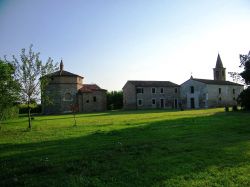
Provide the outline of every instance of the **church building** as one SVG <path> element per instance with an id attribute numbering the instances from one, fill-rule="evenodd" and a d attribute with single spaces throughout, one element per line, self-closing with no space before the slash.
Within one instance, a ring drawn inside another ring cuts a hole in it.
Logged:
<path id="1" fill-rule="evenodd" d="M 42 109 L 44 114 L 55 114 L 72 112 L 72 108 L 74 105 L 74 111 L 81 112 L 87 112 L 102 111 L 106 110 L 106 90 L 101 88 L 95 84 L 84 84 L 83 81 L 84 77 L 69 72 L 64 70 L 64 66 L 61 60 L 60 66 L 60 70 L 48 75 L 50 80 L 45 91 L 45 95 L 47 95 L 50 99 L 51 103 L 46 103 L 42 100 Z"/>
<path id="2" fill-rule="evenodd" d="M 182 103 L 183 107 L 188 108 L 209 108 L 213 107 L 232 106 L 237 104 L 236 100 L 240 93 L 243 91 L 244 87 L 243 85 L 228 81 L 226 81 L 226 68 L 223 67 L 222 61 L 219 54 L 218 54 L 215 68 L 213 70 L 214 78 L 213 80 L 205 79 L 201 79 L 190 77 L 190 79 L 181 84 L 181 93 Z"/>

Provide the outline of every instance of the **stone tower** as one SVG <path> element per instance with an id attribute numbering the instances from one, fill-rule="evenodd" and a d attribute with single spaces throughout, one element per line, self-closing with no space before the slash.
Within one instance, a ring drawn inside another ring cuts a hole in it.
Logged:
<path id="1" fill-rule="evenodd" d="M 215 68 L 213 68 L 214 78 L 214 80 L 218 80 L 225 81 L 226 79 L 226 73 L 225 75 L 226 68 L 224 68 L 219 54 L 218 54 Z"/>
<path id="2" fill-rule="evenodd" d="M 54 103 L 48 106 L 44 106 L 43 113 L 53 114 L 54 113 L 66 113 L 71 111 L 71 105 L 76 103 L 76 95 L 78 91 L 83 85 L 83 77 L 80 76 L 69 72 L 64 70 L 64 67 L 63 62 L 61 59 L 60 66 L 60 70 L 48 75 L 50 77 L 50 81 L 46 89 L 46 95 L 48 95 L 53 102 Z"/>

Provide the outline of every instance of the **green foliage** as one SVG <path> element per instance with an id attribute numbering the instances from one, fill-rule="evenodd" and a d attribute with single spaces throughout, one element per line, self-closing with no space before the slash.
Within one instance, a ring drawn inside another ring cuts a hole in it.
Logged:
<path id="1" fill-rule="evenodd" d="M 19 100 L 19 94 L 20 86 L 15 78 L 15 69 L 12 63 L 9 63 L 6 59 L 5 61 L 1 60 L 0 61 L 0 120 L 7 117 L 8 115 L 10 118 L 9 112 L 10 114 L 12 110 L 12 106 Z"/>
<path id="2" fill-rule="evenodd" d="M 18 118 L 19 114 L 19 110 L 18 106 L 10 106 L 12 107 L 7 107 L 3 110 L 2 115 L 2 120 L 13 119 Z"/>
<path id="3" fill-rule="evenodd" d="M 244 71 L 240 73 L 241 77 L 243 78 L 245 83 L 247 87 L 239 96 L 238 101 L 245 110 L 250 110 L 250 86 L 249 88 L 250 82 L 250 50 L 248 55 L 240 55 L 240 60 L 241 66 L 239 67 L 244 67 Z"/>
<path id="4" fill-rule="evenodd" d="M 54 116 L 38 116 L 33 122 L 33 131 L 26 131 L 25 118 L 7 121 L 3 125 L 0 134 L 0 186 L 133 186 L 250 186 L 249 174 L 250 168 L 250 115 L 246 112 L 226 112 L 222 109 L 177 111 L 173 112 L 161 110 L 135 111 L 113 111 L 104 113 L 76 114 L 77 122 L 77 127 L 72 126 L 74 119 L 71 114 Z"/>
<path id="5" fill-rule="evenodd" d="M 111 110 L 122 109 L 123 105 L 123 92 L 121 91 L 110 91 L 112 92 L 108 92 L 107 95 L 107 106 L 108 110 Z"/>
<path id="6" fill-rule="evenodd" d="M 27 104 L 29 109 L 28 112 L 28 116 L 29 128 L 31 128 L 31 110 L 30 105 L 32 102 L 36 102 L 40 101 L 40 98 L 43 97 L 45 98 L 45 95 L 43 95 L 45 89 L 48 83 L 49 79 L 47 75 L 55 71 L 57 65 L 53 65 L 53 61 L 50 57 L 44 65 L 40 59 L 40 53 L 35 53 L 32 49 L 33 45 L 30 45 L 29 51 L 26 54 L 26 49 L 21 49 L 20 59 L 19 59 L 14 56 L 13 57 L 16 70 L 16 75 L 18 79 L 21 86 L 21 94 L 22 102 L 26 103 Z M 46 99 L 43 99 L 44 103 Z"/>
<path id="7" fill-rule="evenodd" d="M 34 113 L 40 114 L 42 112 L 42 108 L 41 104 L 32 103 L 28 108 L 28 105 L 26 104 L 22 104 L 18 105 L 19 109 L 19 114 L 27 114 L 29 111 L 30 108 L 32 110 L 29 112 Z"/>
<path id="8" fill-rule="evenodd" d="M 248 85 L 250 84 L 250 50 L 248 55 L 240 55 L 240 59 L 241 67 L 243 66 L 244 67 L 244 71 L 241 73 L 240 74 L 245 81 L 245 84 Z"/>
<path id="9" fill-rule="evenodd" d="M 242 91 L 239 96 L 238 101 L 245 110 L 250 110 L 250 87 L 248 87 L 248 88 Z"/>

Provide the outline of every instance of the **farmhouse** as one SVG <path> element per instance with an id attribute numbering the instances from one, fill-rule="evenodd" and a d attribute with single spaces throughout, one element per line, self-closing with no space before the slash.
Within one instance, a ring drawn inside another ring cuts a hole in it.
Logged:
<path id="1" fill-rule="evenodd" d="M 218 55 L 215 68 L 213 70 L 214 76 L 214 80 L 204 79 L 198 79 L 191 76 L 190 79 L 181 84 L 181 93 L 182 103 L 185 108 L 207 108 L 225 106 L 231 106 L 237 104 L 236 100 L 239 95 L 243 89 L 243 85 L 231 82 L 226 80 L 226 68 L 224 68 L 219 53 Z"/>
<path id="2" fill-rule="evenodd" d="M 45 103 L 42 99 L 42 109 L 44 114 L 48 114 L 65 113 L 72 111 L 72 106 L 76 106 L 78 112 L 83 112 L 102 111 L 106 110 L 106 90 L 101 88 L 95 84 L 83 84 L 83 77 L 69 72 L 64 70 L 64 66 L 61 60 L 60 66 L 60 70 L 48 75 L 50 79 L 48 86 L 46 87 L 45 94 L 49 97 L 52 102 L 51 104 Z"/>
<path id="3" fill-rule="evenodd" d="M 180 86 L 174 83 L 167 81 L 135 81 L 130 80 L 124 85 L 123 90 L 123 103 L 124 109 L 141 109 L 162 108 L 178 108 L 178 104 L 180 97 Z"/>

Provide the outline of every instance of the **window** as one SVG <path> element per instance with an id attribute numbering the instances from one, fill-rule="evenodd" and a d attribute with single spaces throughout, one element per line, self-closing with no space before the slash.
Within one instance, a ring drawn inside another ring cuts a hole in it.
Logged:
<path id="1" fill-rule="evenodd" d="M 136 93 L 143 93 L 144 92 L 143 88 L 137 88 L 136 91 Z"/>
<path id="2" fill-rule="evenodd" d="M 161 88 L 160 91 L 160 93 L 164 93 L 164 88 Z"/>
<path id="3" fill-rule="evenodd" d="M 138 99 L 137 101 L 137 105 L 140 106 L 142 106 L 142 99 Z"/>
<path id="4" fill-rule="evenodd" d="M 178 93 L 178 89 L 176 87 L 175 89 L 175 93 Z"/>
<path id="5" fill-rule="evenodd" d="M 234 96 L 233 98 L 234 102 L 236 100 Z"/>
<path id="6" fill-rule="evenodd" d="M 219 94 L 221 94 L 221 88 L 219 88 Z"/>
<path id="7" fill-rule="evenodd" d="M 219 101 L 223 100 L 221 99 L 223 98 L 219 97 Z"/>
<path id="8" fill-rule="evenodd" d="M 89 100 L 86 100 L 86 103 L 89 103 Z"/>
<path id="9" fill-rule="evenodd" d="M 152 99 L 152 105 L 155 105 L 156 104 L 156 100 L 154 99 Z"/>
<path id="10" fill-rule="evenodd" d="M 93 98 L 93 102 L 96 102 L 97 100 L 95 95 Z"/>
<path id="11" fill-rule="evenodd" d="M 64 96 L 64 100 L 67 101 L 71 101 L 72 99 L 72 97 L 70 93 L 66 93 Z"/>
<path id="12" fill-rule="evenodd" d="M 152 88 L 151 90 L 152 94 L 155 94 L 156 92 L 156 88 Z"/>
<path id="13" fill-rule="evenodd" d="M 233 89 L 233 94 L 235 94 L 235 89 Z"/>
<path id="14" fill-rule="evenodd" d="M 193 93 L 194 93 L 194 87 L 192 85 L 190 88 L 190 92 Z"/>

